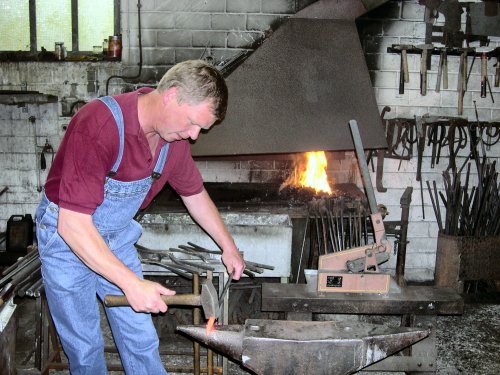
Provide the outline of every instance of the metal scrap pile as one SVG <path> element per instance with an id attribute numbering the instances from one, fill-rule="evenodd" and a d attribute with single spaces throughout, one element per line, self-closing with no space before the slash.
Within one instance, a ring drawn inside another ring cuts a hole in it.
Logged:
<path id="1" fill-rule="evenodd" d="M 152 250 L 139 245 L 136 245 L 143 264 L 149 264 L 158 266 L 178 275 L 192 280 L 194 272 L 200 276 L 207 271 L 215 271 L 217 265 L 221 264 L 220 260 L 221 250 L 209 250 L 189 242 L 188 245 L 181 245 L 177 248 L 171 248 L 167 250 Z M 2 272 L 0 282 L 0 307 L 14 295 L 22 297 L 26 296 L 38 298 L 43 288 L 43 283 L 41 275 L 41 264 L 38 252 L 37 245 L 29 246 L 29 251 L 27 255 L 21 258 L 15 263 Z M 273 266 L 246 261 L 246 268 L 244 272 L 247 276 L 254 277 L 256 273 L 261 274 L 267 269 L 274 270 Z"/>
<path id="2" fill-rule="evenodd" d="M 177 275 L 191 280 L 193 274 L 197 274 L 201 276 L 205 271 L 216 271 L 216 266 L 221 264 L 220 260 L 221 250 L 210 250 L 188 241 L 188 245 L 180 245 L 176 248 L 162 249 L 150 249 L 140 245 L 136 244 L 142 263 L 161 267 Z M 262 274 L 265 269 L 273 270 L 274 266 L 251 262 L 245 259 L 245 268 L 244 273 L 248 276 L 254 278 L 256 273 Z"/>

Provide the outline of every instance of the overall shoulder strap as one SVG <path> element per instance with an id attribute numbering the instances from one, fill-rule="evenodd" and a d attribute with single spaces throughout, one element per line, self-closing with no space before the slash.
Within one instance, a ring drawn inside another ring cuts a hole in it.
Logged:
<path id="1" fill-rule="evenodd" d="M 159 178 L 164 167 L 169 148 L 170 144 L 171 143 L 166 143 L 162 148 L 159 155 L 158 159 L 153 172 L 152 174 L 152 178 L 155 179 Z"/>
<path id="2" fill-rule="evenodd" d="M 118 168 L 121 162 L 123 154 L 124 142 L 124 121 L 122 112 L 120 106 L 114 98 L 110 96 L 104 96 L 104 97 L 97 98 L 102 101 L 110 110 L 114 118 L 118 128 L 119 136 L 119 143 L 120 141 L 119 152 L 117 158 L 112 168 L 108 174 L 109 178 L 115 175 Z"/>

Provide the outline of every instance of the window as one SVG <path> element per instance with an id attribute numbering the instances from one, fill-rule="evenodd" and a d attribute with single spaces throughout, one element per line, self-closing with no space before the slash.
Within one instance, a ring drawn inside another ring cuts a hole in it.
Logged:
<path id="1" fill-rule="evenodd" d="M 0 51 L 23 51 L 36 52 L 41 51 L 43 46 L 47 51 L 53 51 L 56 42 L 63 42 L 68 52 L 92 52 L 94 46 L 102 46 L 103 40 L 119 33 L 119 16 L 120 0 L 0 0 L 0 46 Z"/>

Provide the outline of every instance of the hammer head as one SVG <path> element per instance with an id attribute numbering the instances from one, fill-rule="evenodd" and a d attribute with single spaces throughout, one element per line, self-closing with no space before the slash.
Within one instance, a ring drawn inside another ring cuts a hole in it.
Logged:
<path id="1" fill-rule="evenodd" d="M 207 320 L 211 317 L 215 317 L 215 315 L 218 309 L 218 295 L 216 290 L 211 281 L 207 280 L 202 283 L 202 288 L 200 298 L 200 304 L 204 312 L 205 317 Z"/>

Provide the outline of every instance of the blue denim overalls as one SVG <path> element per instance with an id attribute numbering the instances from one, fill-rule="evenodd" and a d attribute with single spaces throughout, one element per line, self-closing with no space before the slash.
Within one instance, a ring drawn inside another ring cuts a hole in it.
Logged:
<path id="1" fill-rule="evenodd" d="M 65 352 L 69 360 L 70 370 L 73 375 L 98 375 L 107 373 L 104 355 L 104 344 L 100 327 L 100 315 L 96 292 L 102 300 L 106 294 L 124 294 L 119 288 L 91 270 L 76 256 L 57 233 L 58 206 L 47 199 L 44 195 L 36 211 L 36 215 L 38 247 L 42 264 L 42 273 L 50 311 L 60 337 Z M 151 187 L 152 179 L 162 172 L 165 162 L 169 143 L 162 148 L 152 176 L 137 181 L 121 182 L 108 177 L 104 186 L 104 200 L 92 216 L 94 224 L 116 257 L 140 277 L 142 278 L 142 268 L 134 244 L 142 233 L 141 226 L 133 218 Z M 126 373 L 132 375 L 149 375 L 166 374 L 158 352 L 159 341 L 150 314 L 136 313 L 129 307 L 106 308 L 106 312 L 113 334 Z M 124 124 L 121 109 L 115 100 L 110 97 L 99 98 L 110 108 L 118 127 L 120 138 L 120 149 L 118 157 L 109 175 L 115 174 L 121 161 L 124 143 Z"/>

